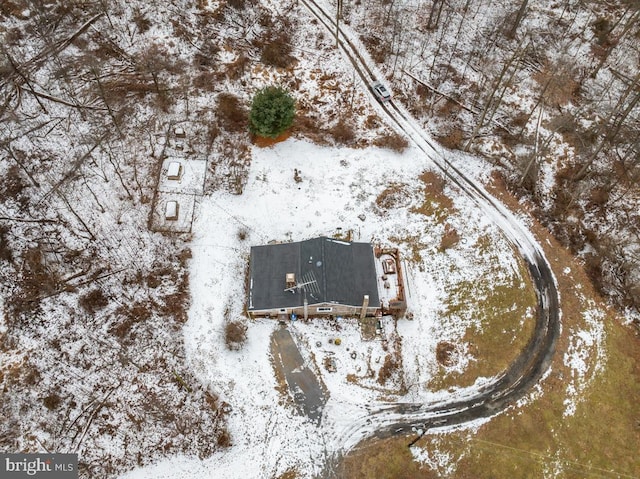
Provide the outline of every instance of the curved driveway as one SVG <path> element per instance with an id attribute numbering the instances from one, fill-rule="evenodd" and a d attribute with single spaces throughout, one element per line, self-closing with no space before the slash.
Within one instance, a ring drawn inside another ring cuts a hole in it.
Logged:
<path id="1" fill-rule="evenodd" d="M 435 403 L 418 404 L 412 403 L 396 403 L 380 409 L 371 411 L 367 416 L 356 419 L 343 438 L 346 444 L 373 436 L 382 438 L 416 431 L 463 424 L 478 419 L 493 416 L 525 396 L 543 376 L 550 366 L 560 329 L 559 310 L 559 298 L 554 275 L 542 249 L 529 231 L 514 216 L 508 209 L 489 194 L 482 186 L 466 176 L 448 161 L 446 154 L 431 142 L 427 134 L 407 112 L 393 102 L 381 105 L 390 123 L 410 138 L 441 171 L 444 176 L 475 202 L 478 207 L 498 226 L 520 254 L 527 265 L 537 294 L 537 309 L 535 330 L 527 345 L 507 370 L 487 383 L 480 389 L 474 389 L 468 396 Z M 351 41 L 342 36 L 338 44 L 366 85 L 374 80 L 375 76 Z M 313 0 L 300 0 L 330 32 L 335 33 L 335 21 Z"/>

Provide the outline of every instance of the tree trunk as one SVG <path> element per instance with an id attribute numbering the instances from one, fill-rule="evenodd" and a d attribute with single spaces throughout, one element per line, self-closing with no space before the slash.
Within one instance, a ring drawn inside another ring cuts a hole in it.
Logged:
<path id="1" fill-rule="evenodd" d="M 511 39 L 515 38 L 516 33 L 519 26 L 525 16 L 528 5 L 529 0 L 523 0 L 517 13 L 516 18 L 511 28 L 507 33 L 507 38 Z"/>
<path id="2" fill-rule="evenodd" d="M 481 114 L 480 118 L 464 148 L 464 151 L 469 151 L 471 144 L 479 134 L 479 130 L 484 126 L 485 119 L 494 102 L 494 97 L 500 86 L 504 77 L 514 62 L 519 59 L 522 51 L 520 48 L 517 48 L 511 58 L 505 63 L 494 84 L 488 99 L 486 102 Z M 499 104 L 495 107 L 499 106 Z"/>

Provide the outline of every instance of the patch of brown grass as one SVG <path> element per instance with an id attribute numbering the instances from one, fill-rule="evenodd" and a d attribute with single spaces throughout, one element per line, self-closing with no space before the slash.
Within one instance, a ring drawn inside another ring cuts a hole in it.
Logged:
<path id="1" fill-rule="evenodd" d="M 226 73 L 227 77 L 231 80 L 238 80 L 246 73 L 248 68 L 251 63 L 250 58 L 245 54 L 241 52 L 238 56 L 236 60 L 226 65 Z"/>
<path id="2" fill-rule="evenodd" d="M 0 13 L 7 17 L 14 16 L 21 19 L 25 19 L 26 18 L 24 14 L 26 7 L 10 0 L 4 0 L 0 5 Z"/>
<path id="3" fill-rule="evenodd" d="M 46 408 L 50 410 L 56 410 L 63 400 L 60 397 L 57 393 L 52 393 L 47 396 L 43 399 L 43 403 Z"/>
<path id="4" fill-rule="evenodd" d="M 430 471 L 413 460 L 411 453 L 407 445 L 411 440 L 407 438 L 377 441 L 374 445 L 358 447 L 349 453 L 338 469 L 338 477 L 353 479 L 375 479 L 382 478 L 405 479 L 440 479 L 440 476 Z"/>
<path id="5" fill-rule="evenodd" d="M 237 133 L 248 130 L 248 110 L 242 103 L 238 97 L 229 93 L 221 93 L 217 99 L 218 108 L 217 109 L 217 113 L 221 127 L 227 131 Z"/>
<path id="6" fill-rule="evenodd" d="M 353 127 L 347 119 L 341 119 L 338 123 L 329 130 L 329 132 L 332 137 L 337 144 L 351 146 L 353 145 L 356 138 L 356 135 Z"/>
<path id="7" fill-rule="evenodd" d="M 377 197 L 375 201 L 377 207 L 384 211 L 400 207 L 406 205 L 410 194 L 410 192 L 407 184 L 394 182 L 389 184 Z"/>
<path id="8" fill-rule="evenodd" d="M 286 68 L 292 65 L 296 61 L 295 57 L 291 55 L 293 49 L 289 35 L 285 33 L 281 33 L 273 39 L 268 41 L 263 45 L 260 59 L 262 63 L 279 68 Z"/>
<path id="9" fill-rule="evenodd" d="M 109 304 L 109 300 L 104 294 L 102 290 L 98 288 L 96 288 L 80 296 L 78 300 L 79 304 L 83 310 L 90 314 L 94 314 L 98 311 L 104 308 Z"/>
<path id="10" fill-rule="evenodd" d="M 216 442 L 219 447 L 227 448 L 232 446 L 233 445 L 232 441 L 231 436 L 227 429 L 222 429 L 219 433 L 217 437 L 217 441 Z"/>
<path id="11" fill-rule="evenodd" d="M 388 56 L 391 52 L 391 47 L 389 43 L 385 41 L 379 36 L 375 34 L 370 34 L 361 36 L 361 40 L 367 49 L 371 56 L 373 60 L 377 63 L 383 63 Z"/>
<path id="12" fill-rule="evenodd" d="M 384 361 L 383 365 L 379 371 L 377 380 L 379 384 L 384 385 L 393 375 L 398 369 L 399 365 L 391 354 L 387 354 Z"/>
<path id="13" fill-rule="evenodd" d="M 446 250 L 451 248 L 457 244 L 460 240 L 460 236 L 456 229 L 448 223 L 445 226 L 444 234 L 443 234 L 439 248 L 440 251 L 443 252 Z"/>
<path id="14" fill-rule="evenodd" d="M 7 199 L 11 198 L 17 201 L 20 206 L 22 207 L 26 206 L 28 199 L 27 195 L 23 194 L 28 185 L 21 172 L 17 164 L 12 164 L 4 174 L 2 183 L 0 185 L 0 194 L 3 199 Z M 15 154 L 18 156 L 22 156 L 23 151 L 17 150 Z"/>
<path id="15" fill-rule="evenodd" d="M 424 199 L 419 206 L 413 207 L 411 211 L 430 217 L 434 217 L 439 222 L 444 222 L 449 215 L 456 212 L 453 204 L 453 200 L 444 193 L 445 181 L 440 175 L 432 171 L 425 171 L 418 177 L 424 183 Z"/>
<path id="16" fill-rule="evenodd" d="M 421 239 L 420 235 L 406 235 L 402 237 L 390 236 L 389 239 L 392 243 L 406 246 L 410 252 L 410 255 L 403 253 L 403 257 L 415 264 L 419 264 L 423 262 L 422 252 L 428 249 L 429 245 L 423 243 Z"/>
<path id="17" fill-rule="evenodd" d="M 463 146 L 464 139 L 464 135 L 461 129 L 453 129 L 448 133 L 437 136 L 437 141 L 445 147 L 449 149 L 454 149 L 461 150 Z"/>
<path id="18" fill-rule="evenodd" d="M 639 477 L 640 473 L 637 452 L 640 447 L 640 402 L 640 383 L 634 379 L 640 377 L 640 351 L 637 334 L 630 327 L 623 325 L 615 313 L 603 306 L 580 263 L 539 224 L 534 221 L 531 228 L 539 239 L 556 274 L 562 301 L 563 326 L 549 375 L 541 384 L 543 393 L 527 405 L 499 415 L 476 431 L 460 431 L 439 435 L 426 435 L 417 445 L 431 453 L 449 454 L 456 469 L 445 476 L 452 479 L 526 479 L 551 475 L 564 479 L 580 479 L 596 475 L 604 477 Z M 572 373 L 564 363 L 564 353 L 568 350 L 571 331 L 584 327 L 583 311 L 595 305 L 608 312 L 604 322 L 607 337 L 605 348 L 607 360 L 602 371 L 594 373 L 594 358 L 588 358 L 589 372 L 594 377 L 582 395 L 573 416 L 563 416 L 567 382 Z M 406 446 L 411 437 L 366 442 L 349 454 L 341 467 L 349 478 L 390 477 L 412 477 L 418 479 L 429 479 L 443 477 L 444 472 L 432 471 L 413 462 Z M 514 211 L 521 211 L 523 207 L 499 182 L 494 182 L 489 189 Z M 396 464 L 404 464 L 408 476 L 394 475 L 398 470 Z"/>
<path id="19" fill-rule="evenodd" d="M 9 244 L 8 239 L 10 228 L 5 225 L 0 225 L 0 260 L 9 262 L 13 262 L 13 251 Z"/>
<path id="20" fill-rule="evenodd" d="M 150 319 L 154 308 L 153 302 L 148 301 L 146 302 L 136 302 L 130 305 L 123 305 L 116 310 L 116 316 L 120 319 L 110 328 L 109 332 L 117 337 L 122 339 L 129 335 L 131 330 L 137 323 L 144 322 Z"/>
<path id="21" fill-rule="evenodd" d="M 225 329 L 225 343 L 228 349 L 233 350 L 239 350 L 242 346 L 246 340 L 247 336 L 247 325 L 241 321 L 237 320 L 227 322 Z"/>
<path id="22" fill-rule="evenodd" d="M 190 302 L 190 295 L 187 289 L 184 289 L 164 296 L 163 301 L 159 306 L 158 311 L 161 315 L 171 318 L 177 322 L 182 324 L 186 322 L 188 318 L 187 312 Z"/>
<path id="23" fill-rule="evenodd" d="M 453 365 L 452 356 L 455 350 L 455 345 L 446 341 L 442 341 L 437 344 L 436 349 L 436 359 L 438 363 L 444 366 L 449 366 Z"/>
<path id="24" fill-rule="evenodd" d="M 290 129 L 275 138 L 271 138 L 254 135 L 252 139 L 253 144 L 261 148 L 267 148 L 273 146 L 278 143 L 285 141 L 289 138 L 291 134 Z"/>
<path id="25" fill-rule="evenodd" d="M 275 479 L 296 479 L 300 477 L 301 477 L 298 472 L 294 469 L 290 468 L 282 474 Z"/>
<path id="26" fill-rule="evenodd" d="M 378 147 L 386 148 L 399 153 L 403 152 L 409 145 L 408 140 L 403 135 L 393 132 L 388 134 L 377 137 L 374 139 L 373 144 Z"/>
<path id="27" fill-rule="evenodd" d="M 295 133 L 304 137 L 316 144 L 321 146 L 330 144 L 328 140 L 329 136 L 325 130 L 323 130 L 318 119 L 309 112 L 305 111 L 304 107 L 301 108 L 302 101 L 300 102 L 292 129 Z"/>

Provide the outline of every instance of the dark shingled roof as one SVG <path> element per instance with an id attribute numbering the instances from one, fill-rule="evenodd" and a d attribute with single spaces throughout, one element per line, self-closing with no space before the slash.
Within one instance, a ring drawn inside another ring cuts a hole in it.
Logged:
<path id="1" fill-rule="evenodd" d="M 299 242 L 257 246 L 251 248 L 250 266 L 249 311 L 303 306 L 305 292 L 309 304 L 332 303 L 355 306 L 362 306 L 364 295 L 369 295 L 369 305 L 375 308 L 379 303 L 376 273 L 372 245 L 368 243 L 347 242 L 324 237 Z M 305 285 L 292 291 L 286 291 L 285 277 L 287 273 L 294 273 L 296 283 Z"/>

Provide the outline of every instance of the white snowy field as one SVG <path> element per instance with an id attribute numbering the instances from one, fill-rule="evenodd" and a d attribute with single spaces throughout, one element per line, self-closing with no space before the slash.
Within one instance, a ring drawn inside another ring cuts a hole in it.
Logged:
<path id="1" fill-rule="evenodd" d="M 194 216 L 190 281 L 192 305 L 184 332 L 187 360 L 195 376 L 234 408 L 228 418 L 233 446 L 206 459 L 188 458 L 169 458 L 159 464 L 125 474 L 126 478 L 167 477 L 275 477 L 292 468 L 309 477 L 321 471 L 326 455 L 343 448 L 340 437 L 366 416 L 368 410 L 391 400 L 430 401 L 469 391 L 429 391 L 424 386 L 442 366 L 437 365 L 435 351 L 438 341 L 459 343 L 475 319 L 464 312 L 442 319 L 448 286 L 464 281 L 521 281 L 517 258 L 497 229 L 461 198 L 457 198 L 445 221 L 457 229 L 462 241 L 443 252 L 439 248 L 444 228 L 441 211 L 429 217 L 415 209 L 424 202 L 425 186 L 418 178 L 429 166 L 421 153 L 411 148 L 401 155 L 380 149 L 325 148 L 295 139 L 267 149 L 254 149 L 248 183 L 242 196 L 219 192 L 204 197 Z M 383 334 L 393 350 L 394 338 L 401 337 L 403 370 L 400 383 L 380 385 L 375 379 L 386 354 L 380 340 L 362 341 L 356 321 L 345 320 L 339 332 L 323 321 L 297 322 L 289 326 L 310 366 L 320 375 L 330 394 L 320 427 L 298 414 L 278 391 L 269 350 L 270 336 L 277 323 L 271 320 L 249 321 L 242 317 L 246 271 L 250 246 L 275 241 L 295 241 L 352 230 L 354 240 L 399 246 L 407 258 L 411 253 L 404 240 L 410 238 L 422 247 L 420 261 L 406 261 L 410 310 L 415 319 L 395 321 L 385 317 Z M 224 340 L 225 316 L 249 322 L 248 341 L 240 351 L 227 351 Z M 458 360 L 450 368 L 461 371 L 473 358 L 460 343 Z M 337 371 L 331 374 L 322 367 L 322 358 L 330 356 L 335 360 Z M 375 201 L 392 184 L 394 201 Z M 479 237 L 490 238 L 491 248 L 482 250 L 476 247 Z M 343 339 L 340 347 L 328 342 L 335 336 Z M 303 180 L 297 184 L 293 178 L 296 168 Z M 445 190 L 453 199 L 455 192 Z"/>

